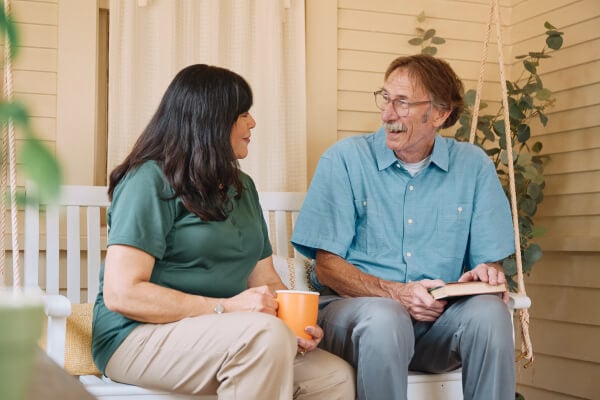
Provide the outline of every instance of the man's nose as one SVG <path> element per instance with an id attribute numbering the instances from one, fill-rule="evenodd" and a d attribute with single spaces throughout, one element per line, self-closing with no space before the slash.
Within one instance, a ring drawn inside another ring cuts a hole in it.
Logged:
<path id="1" fill-rule="evenodd" d="M 399 116 L 396 111 L 393 105 L 393 102 L 389 101 L 391 102 L 386 103 L 385 107 L 384 108 L 381 112 L 381 119 L 386 121 L 393 120 L 397 119 Z"/>

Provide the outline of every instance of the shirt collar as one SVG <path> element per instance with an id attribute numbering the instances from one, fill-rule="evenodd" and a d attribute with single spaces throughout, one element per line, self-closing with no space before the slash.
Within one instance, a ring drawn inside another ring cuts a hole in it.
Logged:
<path id="1" fill-rule="evenodd" d="M 396 164 L 398 160 L 393 151 L 388 148 L 386 144 L 386 135 L 385 130 L 382 126 L 375 134 L 374 147 L 377 164 L 379 171 L 383 170 L 391 166 Z M 436 134 L 433 151 L 431 155 L 431 162 L 444 171 L 448 171 L 449 162 L 448 147 L 447 141 L 438 134 Z"/>

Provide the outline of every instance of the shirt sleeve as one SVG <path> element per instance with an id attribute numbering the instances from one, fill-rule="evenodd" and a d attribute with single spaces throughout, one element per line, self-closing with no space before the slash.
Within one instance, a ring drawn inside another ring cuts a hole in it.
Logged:
<path id="1" fill-rule="evenodd" d="M 162 176 L 158 166 L 147 163 L 128 173 L 115 188 L 110 208 L 108 246 L 116 244 L 132 246 L 148 253 L 158 259 L 162 259 L 166 249 L 166 237 L 173 225 L 175 212 L 174 207 L 174 200 L 168 200 L 171 195 L 165 181 Z"/>
<path id="2" fill-rule="evenodd" d="M 467 263 L 467 268 L 472 269 L 480 263 L 493 262 L 501 260 L 515 252 L 514 235 L 511 211 L 507 197 L 499 181 L 494 165 L 491 160 L 487 159 L 477 178 L 478 182 L 475 191 L 475 198 L 468 246 Z"/>
<path id="3" fill-rule="evenodd" d="M 339 146 L 330 149 L 322 157 L 319 162 L 295 226 L 291 242 L 300 253 L 309 258 L 315 258 L 317 249 L 321 249 L 345 258 L 355 235 L 355 227 L 356 213 L 347 165 Z"/>

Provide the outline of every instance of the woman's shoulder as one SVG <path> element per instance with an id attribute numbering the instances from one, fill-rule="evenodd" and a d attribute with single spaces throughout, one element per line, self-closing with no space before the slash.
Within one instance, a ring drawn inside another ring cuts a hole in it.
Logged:
<path id="1" fill-rule="evenodd" d="M 115 189 L 115 195 L 117 195 L 120 189 L 127 188 L 135 191 L 139 193 L 146 193 L 150 191 L 156 192 L 168 196 L 172 195 L 172 190 L 166 179 L 162 170 L 156 161 L 152 160 L 144 162 L 138 166 L 129 171 Z"/>

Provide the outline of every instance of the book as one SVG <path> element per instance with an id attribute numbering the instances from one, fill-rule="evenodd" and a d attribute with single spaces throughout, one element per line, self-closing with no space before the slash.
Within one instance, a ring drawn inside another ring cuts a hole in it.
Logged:
<path id="1" fill-rule="evenodd" d="M 443 299 L 450 297 L 494 293 L 504 293 L 507 289 L 505 284 L 500 284 L 492 285 L 486 282 L 476 281 L 470 281 L 468 282 L 453 282 L 445 284 L 445 285 L 429 289 L 428 291 L 436 300 Z"/>

